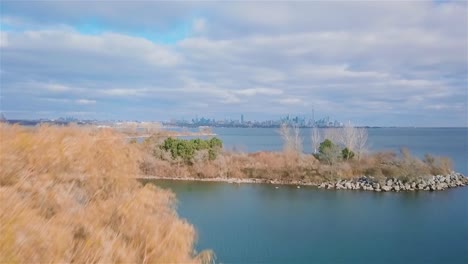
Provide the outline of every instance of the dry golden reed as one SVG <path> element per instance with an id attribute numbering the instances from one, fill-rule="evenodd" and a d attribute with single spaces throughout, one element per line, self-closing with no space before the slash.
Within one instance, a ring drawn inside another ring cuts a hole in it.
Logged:
<path id="1" fill-rule="evenodd" d="M 175 210 L 175 198 L 172 193 L 150 185 L 143 186 L 135 180 L 139 173 L 139 162 L 142 152 L 133 144 L 129 144 L 120 134 L 108 129 L 96 129 L 73 126 L 65 127 L 43 126 L 31 129 L 0 124 L 0 263 L 61 263 L 65 262 L 90 263 L 113 263 L 117 262 L 134 263 L 196 263 L 212 261 L 212 255 L 208 250 L 197 254 L 193 251 L 196 234 L 193 226 L 178 217 Z"/>

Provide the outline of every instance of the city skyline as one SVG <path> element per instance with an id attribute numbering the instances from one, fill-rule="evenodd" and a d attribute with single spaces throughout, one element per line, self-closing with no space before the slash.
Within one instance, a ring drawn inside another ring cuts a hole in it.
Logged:
<path id="1" fill-rule="evenodd" d="M 122 1 L 114 2 L 2 1 L 0 11 L 0 110 L 8 119 L 33 119 L 72 116 L 81 119 L 116 120 L 145 120 L 152 121 L 185 118 L 199 113 L 217 119 L 245 116 L 251 120 L 272 120 L 287 113 L 311 113 L 314 107 L 316 116 L 331 116 L 338 120 L 350 120 L 357 125 L 378 126 L 468 127 L 468 26 L 467 1 L 327 2 L 138 2 Z"/>
<path id="2" fill-rule="evenodd" d="M 256 119 L 250 120 L 241 114 L 239 119 L 233 118 L 218 119 L 201 116 L 200 119 L 197 114 L 195 118 L 183 119 L 173 119 L 163 122 L 163 124 L 181 126 L 219 126 L 242 127 L 278 127 L 283 124 L 293 125 L 301 127 L 341 127 L 345 124 L 337 120 L 334 120 L 328 116 L 316 120 L 313 113 L 312 116 L 304 115 L 294 115 L 288 114 L 275 119 L 266 119 L 260 120 Z"/>

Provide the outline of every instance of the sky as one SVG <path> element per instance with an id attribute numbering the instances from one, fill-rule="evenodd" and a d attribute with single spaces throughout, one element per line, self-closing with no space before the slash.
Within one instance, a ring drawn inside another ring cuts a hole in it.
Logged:
<path id="1" fill-rule="evenodd" d="M 85 119 L 110 119 L 152 121 L 200 117 L 238 119 L 243 113 L 246 120 L 277 119 L 288 114 L 310 116 L 313 108 L 316 118 L 326 116 L 360 125 L 383 126 L 468 126 L 468 9 L 466 1 L 291 1 L 287 2 L 219 1 L 186 2 L 182 1 L 14 1 L 0 0 L 0 111 L 9 119 L 55 118 L 69 116 Z"/>

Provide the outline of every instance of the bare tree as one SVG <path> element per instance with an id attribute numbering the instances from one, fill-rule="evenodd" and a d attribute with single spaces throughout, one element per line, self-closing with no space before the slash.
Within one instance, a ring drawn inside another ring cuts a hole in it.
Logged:
<path id="1" fill-rule="evenodd" d="M 284 123 L 280 125 L 279 133 L 281 136 L 283 140 L 283 148 L 285 152 L 288 152 L 292 147 L 291 148 L 292 143 L 292 139 L 289 126 L 285 123 Z"/>
<path id="2" fill-rule="evenodd" d="M 302 148 L 303 144 L 302 139 L 300 134 L 300 130 L 298 125 L 294 125 L 292 128 L 292 129 L 294 133 L 294 149 L 296 153 L 302 153 Z"/>
<path id="3" fill-rule="evenodd" d="M 320 144 L 322 141 L 323 140 L 322 135 L 317 127 L 313 127 L 312 129 L 311 136 L 312 149 L 314 154 L 317 154 Z"/>
<path id="4" fill-rule="evenodd" d="M 366 151 L 367 151 L 367 147 L 368 133 L 366 128 L 356 128 L 355 138 L 356 137 L 355 151 L 358 157 L 359 160 Z"/>
<path id="5" fill-rule="evenodd" d="M 339 141 L 338 143 L 342 145 L 349 150 L 353 151 L 355 150 L 356 142 L 356 128 L 349 122 L 347 125 L 343 126 L 340 130 L 339 137 Z"/>
<path id="6" fill-rule="evenodd" d="M 336 144 L 341 145 L 342 139 L 342 133 L 341 128 L 326 128 L 324 131 L 323 135 L 324 139 L 328 139 L 335 143 Z"/>
<path id="7" fill-rule="evenodd" d="M 368 136 L 366 128 L 357 128 L 350 123 L 340 128 L 329 128 L 325 130 L 325 138 L 330 140 L 336 144 L 346 148 L 351 151 L 355 152 L 360 160 L 362 155 L 367 149 L 367 142 Z"/>
<path id="8" fill-rule="evenodd" d="M 301 153 L 302 151 L 302 139 L 300 135 L 300 131 L 298 126 L 294 125 L 295 126 L 288 126 L 290 125 L 284 123 L 280 127 L 279 133 L 283 139 L 284 145 L 284 151 L 288 153 Z"/>

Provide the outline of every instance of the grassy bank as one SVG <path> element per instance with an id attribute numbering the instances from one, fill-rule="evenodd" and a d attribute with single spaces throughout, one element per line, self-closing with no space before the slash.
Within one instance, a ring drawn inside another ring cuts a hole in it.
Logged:
<path id="1" fill-rule="evenodd" d="M 263 182 L 317 184 L 327 181 L 335 181 L 339 179 L 352 179 L 367 176 L 371 176 L 382 182 L 389 178 L 394 178 L 407 182 L 421 178 L 427 178 L 434 175 L 444 175 L 451 172 L 450 162 L 444 158 L 439 163 L 428 164 L 423 161 L 413 157 L 409 159 L 400 157 L 394 153 L 387 152 L 369 155 L 358 161 L 344 161 L 331 165 L 322 163 L 311 155 L 304 155 L 292 156 L 279 152 L 268 152 L 244 153 L 223 152 L 214 161 L 200 161 L 190 164 L 178 161 L 161 160 L 148 155 L 144 159 L 141 164 L 142 175 L 164 178 L 219 179 L 241 179 L 254 179 Z"/>
<path id="2" fill-rule="evenodd" d="M 196 254 L 194 248 L 196 233 L 193 226 L 176 215 L 174 194 L 150 185 L 143 186 L 134 179 L 140 174 L 140 163 L 145 154 L 137 145 L 131 144 L 120 134 L 110 130 L 80 127 L 42 127 L 31 129 L 0 124 L 0 263 L 26 263 L 93 262 L 108 263 L 112 262 L 139 263 L 194 263 L 209 262 L 212 256 L 209 250 Z"/>
<path id="3" fill-rule="evenodd" d="M 284 129 L 280 132 L 284 140 L 284 150 L 280 152 L 266 152 L 246 153 L 225 151 L 221 148 L 213 149 L 197 149 L 198 143 L 180 140 L 174 146 L 173 139 L 156 135 L 149 138 L 140 145 L 143 155 L 140 165 L 142 175 L 160 178 L 197 179 L 212 179 L 218 181 L 263 182 L 285 183 L 317 185 L 324 182 L 357 179 L 363 176 L 370 176 L 377 182 L 383 183 L 388 179 L 395 179 L 405 183 L 429 178 L 435 175 L 446 175 L 452 171 L 452 162 L 447 157 L 437 157 L 427 154 L 424 159 L 420 159 L 410 154 L 409 150 L 403 148 L 400 153 L 386 152 L 370 153 L 365 150 L 365 144 L 351 137 L 357 134 L 362 140 L 364 131 L 355 132 L 345 131 L 341 132 L 335 128 L 322 137 L 322 143 L 316 144 L 317 154 L 306 154 L 301 151 L 302 143 L 293 129 Z M 340 143 L 340 133 L 348 133 L 341 137 L 354 144 L 348 143 L 344 140 Z M 209 145 L 208 141 L 202 144 Z"/>

